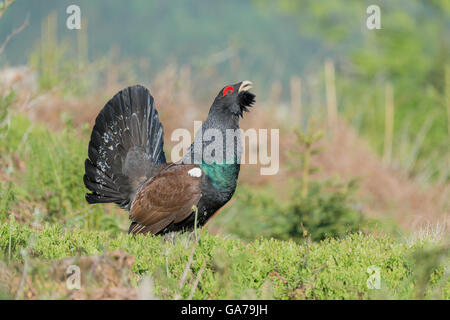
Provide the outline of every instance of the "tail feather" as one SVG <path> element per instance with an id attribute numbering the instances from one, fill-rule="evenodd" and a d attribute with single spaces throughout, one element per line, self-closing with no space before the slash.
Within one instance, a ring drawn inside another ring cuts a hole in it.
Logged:
<path id="1" fill-rule="evenodd" d="M 89 144 L 88 157 L 85 162 L 84 184 L 92 192 L 85 195 L 88 203 L 97 203 L 114 202 L 124 208 L 129 208 L 138 187 L 145 181 L 151 177 L 166 160 L 163 148 L 164 133 L 153 98 L 147 89 L 141 86 L 133 86 L 125 89 L 116 94 L 105 106 L 100 112 L 96 119 Z"/>

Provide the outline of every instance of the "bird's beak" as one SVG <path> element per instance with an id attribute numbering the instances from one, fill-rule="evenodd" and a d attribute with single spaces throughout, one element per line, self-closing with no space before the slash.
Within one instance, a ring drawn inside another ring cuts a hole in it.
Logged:
<path id="1" fill-rule="evenodd" d="M 240 87 L 239 88 L 238 93 L 241 93 L 243 91 L 248 91 L 252 88 L 252 84 L 254 84 L 250 81 L 243 81 Z"/>

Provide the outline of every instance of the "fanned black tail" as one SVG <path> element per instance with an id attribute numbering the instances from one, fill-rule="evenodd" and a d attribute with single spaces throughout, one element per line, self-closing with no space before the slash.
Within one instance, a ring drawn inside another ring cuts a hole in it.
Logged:
<path id="1" fill-rule="evenodd" d="M 89 144 L 88 157 L 85 162 L 85 171 L 84 180 L 85 186 L 93 193 L 86 193 L 86 199 L 88 203 L 100 203 L 113 202 L 124 208 L 129 209 L 131 203 L 139 186 L 154 175 L 160 166 L 167 162 L 163 149 L 164 132 L 155 107 L 153 98 L 147 89 L 142 86 L 136 85 L 122 90 L 111 99 L 100 112 L 96 119 Z"/>

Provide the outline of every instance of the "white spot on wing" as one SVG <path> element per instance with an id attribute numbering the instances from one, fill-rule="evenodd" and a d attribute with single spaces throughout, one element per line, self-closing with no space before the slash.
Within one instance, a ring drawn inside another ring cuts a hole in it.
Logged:
<path id="1" fill-rule="evenodd" d="M 202 173 L 201 169 L 199 168 L 194 168 L 190 170 L 189 169 L 188 173 L 190 176 L 198 178 L 199 177 L 201 177 Z"/>

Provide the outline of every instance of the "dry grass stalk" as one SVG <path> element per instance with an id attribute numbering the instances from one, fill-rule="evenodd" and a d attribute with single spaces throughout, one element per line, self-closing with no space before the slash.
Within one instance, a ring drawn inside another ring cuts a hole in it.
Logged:
<path id="1" fill-rule="evenodd" d="M 449 150 L 446 151 L 450 154 L 450 64 L 446 66 L 445 71 L 445 105 L 447 113 L 447 117 L 448 137 L 448 142 Z M 450 172 L 450 157 L 447 157 L 447 171 Z"/>
<path id="2" fill-rule="evenodd" d="M 292 114 L 293 112 L 292 118 L 295 124 L 301 123 L 302 119 L 302 85 L 301 78 L 300 78 L 296 76 L 292 76 L 290 80 L 290 94 L 291 104 Z"/>
<path id="3" fill-rule="evenodd" d="M 394 113 L 393 88 L 391 84 L 387 82 L 386 86 L 385 107 L 385 130 L 384 145 L 383 160 L 385 164 L 390 164 L 392 156 L 393 135 L 394 119 Z"/>
<path id="4" fill-rule="evenodd" d="M 335 82 L 335 69 L 332 60 L 328 59 L 325 63 L 325 79 L 326 97 L 327 109 L 328 123 L 329 127 L 333 130 L 337 123 L 337 102 Z"/>

